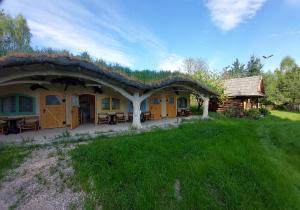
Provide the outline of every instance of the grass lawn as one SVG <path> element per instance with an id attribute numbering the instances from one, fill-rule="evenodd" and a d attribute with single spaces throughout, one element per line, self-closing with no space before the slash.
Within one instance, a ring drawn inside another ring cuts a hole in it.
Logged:
<path id="1" fill-rule="evenodd" d="M 177 128 L 166 130 L 160 130 L 132 136 L 122 136 L 94 141 L 86 145 L 81 145 L 71 152 L 75 171 L 75 181 L 87 192 L 88 198 L 85 203 L 86 209 L 93 209 L 97 206 L 102 205 L 104 209 L 300 209 L 300 114 L 281 112 L 273 112 L 271 116 L 258 120 L 234 119 L 221 118 L 209 121 L 200 121 L 184 124 Z"/>
<path id="2" fill-rule="evenodd" d="M 14 167 L 23 160 L 24 157 L 29 154 L 29 149 L 28 149 L 24 147 L 16 146 L 15 145 L 3 144 L 1 142 L 0 147 L 0 180 L 2 179 L 8 169 L 10 169 Z"/>

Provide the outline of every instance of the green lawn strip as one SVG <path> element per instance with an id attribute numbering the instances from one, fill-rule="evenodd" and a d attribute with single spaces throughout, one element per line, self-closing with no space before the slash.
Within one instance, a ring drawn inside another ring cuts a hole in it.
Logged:
<path id="1" fill-rule="evenodd" d="M 6 144 L 0 143 L 0 181 L 4 176 L 6 171 L 15 167 L 30 153 L 30 149 L 26 147 L 13 145 L 11 144 Z"/>
<path id="2" fill-rule="evenodd" d="M 75 179 L 89 196 L 86 203 L 87 209 L 92 209 L 97 205 L 102 204 L 104 209 L 296 209 L 300 207 L 299 192 L 295 186 L 295 179 L 290 177 L 288 172 L 282 169 L 284 161 L 279 164 L 271 160 L 270 155 L 277 155 L 266 150 L 265 145 L 261 142 L 262 134 L 258 129 L 262 125 L 274 123 L 280 127 L 276 120 L 280 121 L 283 119 L 276 116 L 261 120 L 229 119 L 224 118 L 208 121 L 200 121 L 184 124 L 178 128 L 167 130 L 158 130 L 153 132 L 136 135 L 116 137 L 108 139 L 99 139 L 87 145 L 81 145 L 71 152 L 75 171 Z M 180 199 L 176 195 L 174 186 L 177 179 L 180 184 Z"/>

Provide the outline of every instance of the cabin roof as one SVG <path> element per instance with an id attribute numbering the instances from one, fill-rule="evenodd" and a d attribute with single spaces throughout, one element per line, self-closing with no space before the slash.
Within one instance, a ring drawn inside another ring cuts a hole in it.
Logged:
<path id="1" fill-rule="evenodd" d="M 95 63 L 75 57 L 67 55 L 59 54 L 32 53 L 30 54 L 22 54 L 12 55 L 0 57 L 0 77 L 4 76 L 8 74 L 16 74 L 23 71 L 30 71 L 30 66 L 35 66 L 39 65 L 44 66 L 49 65 L 53 67 L 53 68 L 58 67 L 59 69 L 63 69 L 63 71 L 77 71 L 88 75 L 95 76 L 106 81 L 119 85 L 123 87 L 125 86 L 131 88 L 142 91 L 148 91 L 154 89 L 163 88 L 172 85 L 183 85 L 188 86 L 204 94 L 211 95 L 218 95 L 218 93 L 210 88 L 199 82 L 191 79 L 187 77 L 179 76 L 171 77 L 154 82 L 144 83 L 120 73 L 108 68 L 103 65 L 96 65 Z M 15 71 L 16 68 L 21 70 Z"/>
<path id="2" fill-rule="evenodd" d="M 231 97 L 246 96 L 264 96 L 264 93 L 262 76 L 250 76 L 252 77 L 237 78 L 229 79 L 224 81 L 224 84 L 225 94 Z"/>

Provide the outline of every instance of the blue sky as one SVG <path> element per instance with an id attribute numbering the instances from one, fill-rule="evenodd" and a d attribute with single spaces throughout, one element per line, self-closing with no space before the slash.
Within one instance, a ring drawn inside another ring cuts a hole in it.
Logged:
<path id="1" fill-rule="evenodd" d="M 246 63 L 250 55 L 254 54 L 260 57 L 264 55 L 275 54 L 270 60 L 264 60 L 264 70 L 272 70 L 279 65 L 280 61 L 284 56 L 289 55 L 293 57 L 300 63 L 300 0 L 150 0 L 83 0 L 4 0 L 0 7 L 13 15 L 22 14 L 26 17 L 33 36 L 33 46 L 44 47 L 65 48 L 75 53 L 85 51 L 89 52 L 92 56 L 101 58 L 110 62 L 117 62 L 135 69 L 154 69 L 177 70 L 181 68 L 183 58 L 188 57 L 201 57 L 207 61 L 211 70 L 220 70 L 224 67 L 229 65 L 237 58 Z"/>

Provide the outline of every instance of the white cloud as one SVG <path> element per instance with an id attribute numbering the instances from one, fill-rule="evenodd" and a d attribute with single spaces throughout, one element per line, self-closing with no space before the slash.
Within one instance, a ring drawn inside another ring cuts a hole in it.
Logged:
<path id="1" fill-rule="evenodd" d="M 272 32 L 271 37 L 278 37 L 280 35 L 277 33 L 273 33 Z"/>
<path id="2" fill-rule="evenodd" d="M 93 56 L 101 58 L 111 62 L 116 62 L 128 66 L 133 66 L 135 62 L 135 55 L 131 54 L 133 45 L 141 47 L 149 52 L 157 52 L 166 50 L 163 43 L 145 26 L 137 23 L 126 18 L 119 9 L 114 5 L 112 1 L 89 1 L 89 4 L 94 6 L 87 8 L 86 5 L 77 0 L 53 0 L 49 1 L 31 0 L 15 0 L 13 1 L 4 1 L 3 6 L 5 10 L 14 15 L 21 13 L 27 18 L 29 26 L 33 35 L 33 39 L 38 43 L 44 46 L 58 48 L 64 48 L 76 53 L 77 52 L 87 51 Z"/>
<path id="3" fill-rule="evenodd" d="M 212 20 L 214 23 L 224 31 L 228 31 L 238 26 L 238 25 L 246 20 L 250 19 L 255 16 L 256 12 L 262 7 L 266 0 L 206 0 L 206 4 L 210 11 Z"/>
<path id="4" fill-rule="evenodd" d="M 183 62 L 184 58 L 178 55 L 174 54 L 170 54 L 169 56 L 165 57 L 158 67 L 162 70 L 175 71 L 182 71 Z"/>

